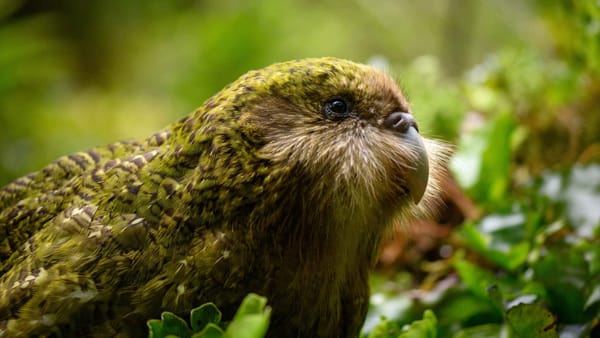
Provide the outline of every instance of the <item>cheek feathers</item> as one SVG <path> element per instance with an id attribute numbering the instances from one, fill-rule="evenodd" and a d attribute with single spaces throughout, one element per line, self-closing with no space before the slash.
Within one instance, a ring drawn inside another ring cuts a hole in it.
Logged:
<path id="1" fill-rule="evenodd" d="M 268 141 L 261 151 L 262 155 L 276 162 L 291 166 L 300 167 L 301 171 L 315 177 L 323 177 L 336 186 L 346 186 L 350 189 L 357 190 L 371 198 L 375 198 L 384 191 L 395 190 L 401 191 L 401 187 L 394 187 L 392 182 L 403 182 L 403 177 L 418 159 L 418 155 L 409 143 L 403 143 L 400 137 L 381 130 L 377 127 L 362 124 L 350 127 L 339 124 L 334 128 L 323 126 L 319 128 L 315 127 L 289 129 L 270 136 Z"/>

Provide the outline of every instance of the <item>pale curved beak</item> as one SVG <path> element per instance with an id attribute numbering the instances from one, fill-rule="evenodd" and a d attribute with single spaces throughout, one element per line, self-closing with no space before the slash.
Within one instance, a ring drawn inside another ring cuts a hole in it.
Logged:
<path id="1" fill-rule="evenodd" d="M 406 112 L 395 112 L 388 115 L 384 121 L 384 126 L 398 133 L 403 141 L 410 145 L 411 150 L 413 154 L 414 161 L 408 165 L 408 169 L 406 172 L 405 182 L 408 193 L 416 204 L 420 202 L 426 190 L 429 176 L 429 162 L 427 152 L 423 140 L 419 134 L 417 124 L 413 116 Z"/>
<path id="2" fill-rule="evenodd" d="M 411 127 L 403 136 L 403 140 L 410 144 L 415 157 L 414 162 L 409 165 L 409 168 L 406 173 L 406 182 L 409 193 L 415 204 L 419 203 L 425 192 L 427 187 L 429 176 L 429 162 L 427 152 L 423 140 L 415 128 Z"/>

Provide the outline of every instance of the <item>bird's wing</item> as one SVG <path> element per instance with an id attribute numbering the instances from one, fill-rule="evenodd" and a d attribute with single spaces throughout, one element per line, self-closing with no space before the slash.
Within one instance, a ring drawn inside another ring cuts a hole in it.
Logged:
<path id="1" fill-rule="evenodd" d="M 0 275 L 4 272 L 3 265 L 11 254 L 15 252 L 34 233 L 41 228 L 67 205 L 71 202 L 80 178 L 104 166 L 111 161 L 143 150 L 143 143 L 133 141 L 113 143 L 107 146 L 94 148 L 86 152 L 81 152 L 62 157 L 40 170 L 20 178 L 5 186 L 0 189 Z"/>
<path id="2" fill-rule="evenodd" d="M 101 309 L 109 302 L 119 303 L 117 296 L 125 298 L 128 291 L 126 285 L 147 277 L 147 268 L 139 266 L 143 261 L 140 256 L 144 254 L 144 249 L 153 244 L 148 233 L 149 223 L 135 214 L 111 213 L 90 204 L 67 208 L 51 219 L 23 245 L 17 256 L 11 257 L 8 269 L 0 278 L 0 334 L 3 329 L 15 334 L 36 335 L 44 334 L 51 328 L 68 323 L 75 318 L 81 320 L 93 315 L 96 322 L 109 319 L 110 315 Z M 97 318 L 104 315 L 108 318 Z"/>

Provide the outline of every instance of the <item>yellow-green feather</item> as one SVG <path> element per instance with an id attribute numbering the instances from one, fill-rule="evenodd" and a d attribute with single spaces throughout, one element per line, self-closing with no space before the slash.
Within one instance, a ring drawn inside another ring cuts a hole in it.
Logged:
<path id="1" fill-rule="evenodd" d="M 333 58 L 290 61 L 249 72 L 211 98 L 192 114 L 144 140 L 115 143 L 65 157 L 0 189 L 0 337 L 48 335 L 145 336 L 144 322 L 166 310 L 185 316 L 190 309 L 210 300 L 220 306 L 227 318 L 249 291 L 268 295 L 274 308 L 271 335 L 282 337 L 291 335 L 351 337 L 357 334 L 366 311 L 368 296 L 367 273 L 384 230 L 392 215 L 410 207 L 399 198 L 389 211 L 381 207 L 393 196 L 387 184 L 380 196 L 369 192 L 371 182 L 386 182 L 382 177 L 360 177 L 360 170 L 350 167 L 346 176 L 355 178 L 351 186 L 334 176 L 344 165 L 334 143 L 319 149 L 320 132 L 332 139 L 339 125 L 316 113 L 326 97 L 352 94 L 358 102 L 384 108 L 408 110 L 407 104 L 389 77 L 369 67 Z M 370 163 L 362 163 L 363 167 L 378 173 Z M 372 156 L 386 156 L 383 149 Z M 403 148 L 390 154 L 402 155 Z"/>

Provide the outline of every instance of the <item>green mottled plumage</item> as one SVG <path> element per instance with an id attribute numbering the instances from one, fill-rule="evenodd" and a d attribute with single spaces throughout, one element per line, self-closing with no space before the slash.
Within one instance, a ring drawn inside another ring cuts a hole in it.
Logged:
<path id="1" fill-rule="evenodd" d="M 140 142 L 122 142 L 63 157 L 41 170 L 19 179 L 0 190 L 0 337 L 49 335 L 145 336 L 145 321 L 167 310 L 184 316 L 192 308 L 210 300 L 216 303 L 228 318 L 248 291 L 267 296 L 273 309 L 270 337 L 356 337 L 368 305 L 367 271 L 376 256 L 378 243 L 392 221 L 419 209 L 408 198 L 405 180 L 418 156 L 411 145 L 382 125 L 382 119 L 393 111 L 410 111 L 398 88 L 388 76 L 369 67 L 333 58 L 322 58 L 281 63 L 246 74 L 204 103 L 195 113 Z M 353 116 L 340 120 L 326 118 L 322 104 L 332 97 L 343 97 L 352 103 Z M 433 143 L 427 143 L 432 177 L 438 176 L 440 157 Z M 430 186 L 421 204 L 427 206 L 436 190 Z"/>

